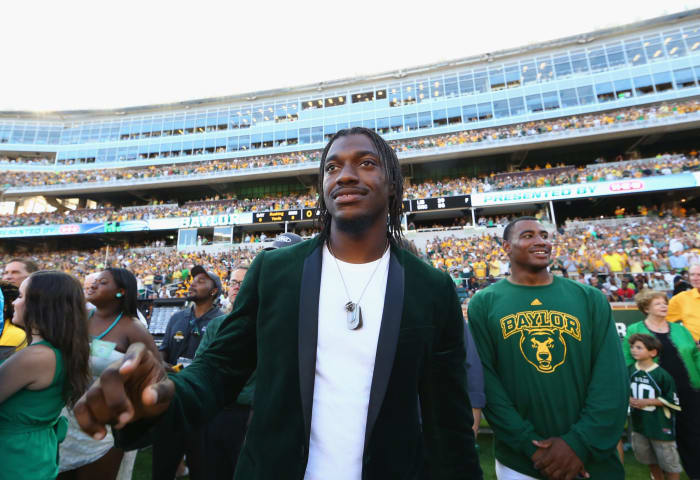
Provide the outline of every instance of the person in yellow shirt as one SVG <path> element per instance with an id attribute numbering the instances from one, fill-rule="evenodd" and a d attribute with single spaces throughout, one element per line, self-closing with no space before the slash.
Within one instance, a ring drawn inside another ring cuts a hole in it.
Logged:
<path id="1" fill-rule="evenodd" d="M 480 257 L 476 262 L 473 263 L 472 267 L 476 278 L 482 279 L 486 277 L 487 265 Z"/>
<path id="2" fill-rule="evenodd" d="M 686 328 L 691 332 L 693 338 L 697 343 L 700 339 L 700 264 L 692 264 L 689 269 L 690 284 L 693 288 L 677 294 L 669 302 L 667 317 L 667 321 L 674 322 L 681 321 Z"/>
<path id="3" fill-rule="evenodd" d="M 490 261 L 488 265 L 489 267 L 489 272 L 491 276 L 496 277 L 500 276 L 501 272 L 500 271 L 501 263 L 499 258 L 495 255 L 494 255 Z"/>
<path id="4" fill-rule="evenodd" d="M 5 281 L 0 281 L 0 360 L 27 345 L 26 339 L 26 335 L 23 329 L 15 325 L 11 322 L 14 312 L 12 302 L 18 297 L 19 291 L 17 286 Z"/>
<path id="5" fill-rule="evenodd" d="M 612 273 L 619 273 L 623 271 L 625 260 L 624 256 L 618 252 L 612 252 L 612 250 L 608 250 L 608 252 L 603 255 L 603 259 L 608 265 Z"/>

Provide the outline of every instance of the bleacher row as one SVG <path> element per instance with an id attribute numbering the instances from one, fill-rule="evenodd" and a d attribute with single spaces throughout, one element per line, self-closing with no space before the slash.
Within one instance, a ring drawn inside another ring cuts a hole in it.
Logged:
<path id="1" fill-rule="evenodd" d="M 697 151 L 693 150 L 685 154 L 660 154 L 653 158 L 590 164 L 582 166 L 545 164 L 542 168 L 537 166 L 514 172 L 493 172 L 478 178 L 462 177 L 428 181 L 405 185 L 404 199 L 415 199 L 486 192 L 569 184 L 578 184 L 627 178 L 636 178 L 696 171 L 700 171 L 700 160 Z M 173 217 L 181 217 L 230 213 L 274 211 L 315 207 L 318 195 L 309 193 L 260 198 L 237 198 L 232 194 L 225 194 L 211 198 L 179 204 L 173 201 L 166 204 L 158 203 L 118 209 L 109 205 L 98 208 L 34 213 L 19 212 L 0 216 L 0 227 L 95 222 L 106 222 Z"/>

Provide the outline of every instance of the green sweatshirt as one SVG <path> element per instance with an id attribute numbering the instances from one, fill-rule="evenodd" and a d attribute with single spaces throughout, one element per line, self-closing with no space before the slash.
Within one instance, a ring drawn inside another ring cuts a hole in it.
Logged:
<path id="1" fill-rule="evenodd" d="M 200 355 L 212 342 L 215 338 L 221 324 L 227 315 L 222 315 L 211 320 L 207 326 L 204 334 L 195 354 L 195 356 Z M 254 371 L 236 399 L 237 404 L 252 406 L 255 388 L 255 382 L 256 372 Z"/>
<path id="2" fill-rule="evenodd" d="M 544 286 L 519 286 L 503 280 L 477 293 L 469 303 L 468 318 L 484 369 L 486 397 L 485 415 L 495 434 L 495 456 L 501 463 L 525 475 L 542 478 L 530 459 L 537 449 L 531 440 L 560 437 L 573 449 L 593 478 L 624 479 L 624 471 L 615 450 L 626 420 L 629 395 L 628 375 L 610 307 L 602 293 L 596 289 L 555 275 L 552 284 Z"/>

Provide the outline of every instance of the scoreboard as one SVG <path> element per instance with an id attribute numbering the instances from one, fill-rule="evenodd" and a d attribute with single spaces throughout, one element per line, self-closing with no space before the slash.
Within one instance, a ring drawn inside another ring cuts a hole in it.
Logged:
<path id="1" fill-rule="evenodd" d="M 439 210 L 469 208 L 471 205 L 470 195 L 460 195 L 458 196 L 433 197 L 424 199 L 404 200 L 403 203 L 404 213 L 414 213 Z M 253 223 L 257 224 L 264 223 L 277 223 L 307 221 L 311 221 L 315 219 L 320 215 L 320 210 L 313 208 L 260 212 L 253 213 Z"/>
<path id="2" fill-rule="evenodd" d="M 277 211 L 273 211 L 254 213 L 253 220 L 254 223 L 281 223 L 286 222 L 309 221 L 314 220 L 319 214 L 319 210 L 308 208 L 306 209 L 287 210 Z"/>
<path id="3" fill-rule="evenodd" d="M 410 200 L 410 212 L 416 212 L 449 209 L 458 209 L 471 207 L 470 195 L 460 195 L 458 196 L 454 196 L 434 197 L 422 199 L 418 199 Z"/>

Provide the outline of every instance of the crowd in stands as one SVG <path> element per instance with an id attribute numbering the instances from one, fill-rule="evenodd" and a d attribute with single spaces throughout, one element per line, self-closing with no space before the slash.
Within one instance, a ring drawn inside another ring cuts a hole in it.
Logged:
<path id="1" fill-rule="evenodd" d="M 696 171 L 700 171 L 700 160 L 697 151 L 693 150 L 685 154 L 659 154 L 655 159 L 619 160 L 607 163 L 594 163 L 580 167 L 546 164 L 542 167 L 536 166 L 515 172 L 493 173 L 480 178 L 463 177 L 438 181 L 429 180 L 418 184 L 405 186 L 404 199 L 415 199 L 440 196 L 467 194 L 521 188 L 544 187 L 554 185 L 586 183 Z M 317 198 L 316 194 L 299 194 L 239 199 L 230 193 L 184 204 L 157 202 L 151 205 L 123 208 L 119 210 L 110 206 L 94 209 L 83 209 L 61 212 L 26 213 L 0 216 L 0 227 L 52 224 L 119 221 L 232 213 L 311 208 L 315 206 Z"/>
<path id="2" fill-rule="evenodd" d="M 503 140 L 516 137 L 526 137 L 546 135 L 567 130 L 584 130 L 611 124 L 635 122 L 669 116 L 684 115 L 700 110 L 700 100 L 692 99 L 615 110 L 553 119 L 541 120 L 492 128 L 467 130 L 452 134 L 439 135 L 414 139 L 397 140 L 390 143 L 398 153 L 451 146 Z M 320 158 L 321 151 L 310 151 L 250 157 L 141 167 L 49 172 L 8 171 L 0 173 L 0 186 L 11 187 L 36 186 L 91 182 L 106 182 L 161 177 L 175 175 L 193 175 L 313 162 Z"/>
<path id="3" fill-rule="evenodd" d="M 600 288 L 611 301 L 630 301 L 636 292 L 645 287 L 671 292 L 683 287 L 682 273 L 691 264 L 700 262 L 700 216 L 697 212 L 671 211 L 651 211 L 647 217 L 626 217 L 612 226 L 595 221 L 573 222 L 561 228 L 554 234 L 551 269 L 556 273 Z M 177 251 L 173 248 L 162 248 L 162 243 L 155 244 L 155 248 L 136 248 L 126 244 L 119 248 L 102 249 L 90 252 L 77 250 L 34 253 L 30 255 L 42 268 L 59 270 L 72 273 L 81 278 L 88 274 L 110 266 L 127 268 L 135 274 L 142 288 L 149 289 L 155 284 L 164 285 L 178 282 L 187 276 L 186 272 L 192 265 L 201 264 L 213 269 L 224 281 L 236 265 L 250 261 L 265 240 L 270 239 L 263 234 L 251 232 L 235 241 L 260 244 L 258 248 L 237 247 L 214 253 Z M 450 273 L 457 285 L 469 295 L 509 273 L 510 266 L 499 234 L 489 229 L 479 236 L 460 238 L 447 231 L 427 243 L 420 253 L 433 265 Z M 5 264 L 13 255 L 0 255 L 0 264 Z M 311 236 L 313 231 L 301 231 L 301 236 Z M 507 221 L 506 216 L 494 219 L 501 223 Z"/>
<path id="4" fill-rule="evenodd" d="M 604 292 L 610 301 L 631 301 L 635 294 L 645 287 L 676 293 L 686 280 L 682 275 L 689 265 L 700 262 L 700 216 L 695 211 L 685 218 L 678 210 L 661 212 L 645 217 L 633 217 L 612 226 L 594 222 L 572 222 L 571 227 L 558 229 L 554 236 L 551 269 L 556 273 L 594 286 Z M 453 235 L 437 237 L 426 245 L 426 256 L 434 266 L 450 272 L 457 285 L 466 288 L 468 295 L 508 274 L 510 266 L 500 237 L 494 233 L 487 233 L 481 236 L 459 238 Z"/>
<path id="5" fill-rule="evenodd" d="M 22 164 L 45 165 L 50 165 L 54 164 L 54 160 L 50 159 L 46 157 L 24 156 L 9 157 L 7 156 L 0 156 L 0 164 Z"/>
<path id="6" fill-rule="evenodd" d="M 238 158 L 200 162 L 181 163 L 168 165 L 152 165 L 143 167 L 90 170 L 56 171 L 48 172 L 26 171 L 7 171 L 0 174 L 0 186 L 9 187 L 22 187 L 93 182 L 131 181 L 141 179 L 176 176 L 216 174 L 220 172 L 271 167 L 318 161 L 321 152 L 315 151 L 262 156 Z"/>

